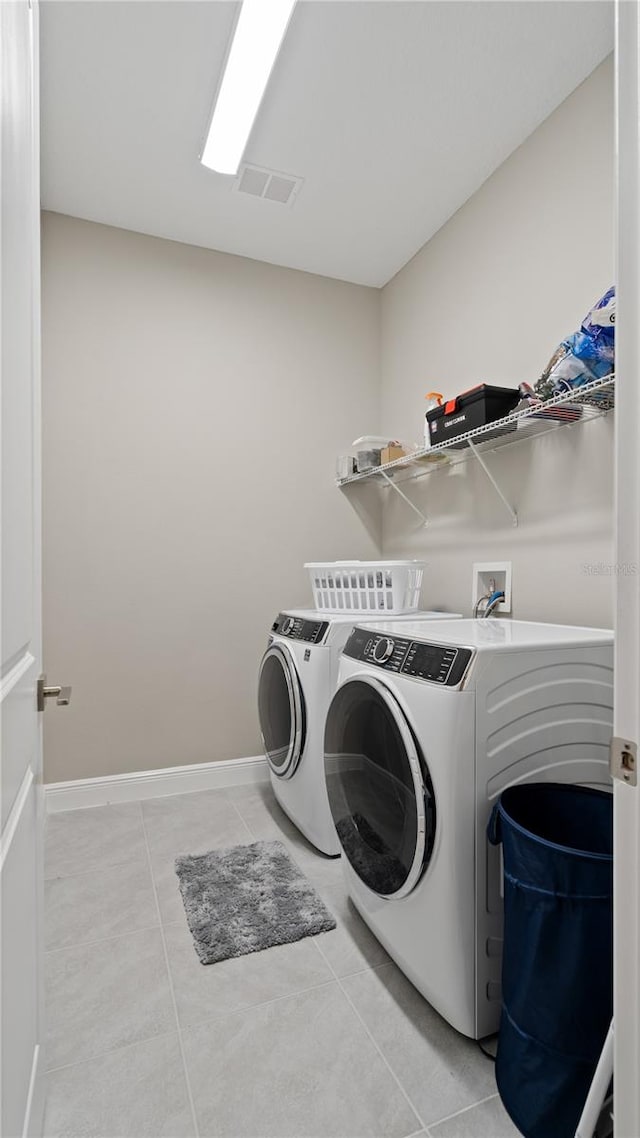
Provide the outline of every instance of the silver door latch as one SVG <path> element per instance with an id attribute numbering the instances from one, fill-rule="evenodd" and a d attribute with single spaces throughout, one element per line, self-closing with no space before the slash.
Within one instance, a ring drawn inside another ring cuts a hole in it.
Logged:
<path id="1" fill-rule="evenodd" d="M 637 744 L 624 738 L 618 737 L 613 737 L 610 746 L 610 772 L 612 777 L 633 786 L 637 786 L 637 771 L 638 765 Z"/>
<path id="2" fill-rule="evenodd" d="M 40 712 L 45 710 L 46 702 L 47 699 L 55 698 L 57 706 L 68 706 L 71 700 L 71 686 L 46 686 L 46 675 L 42 673 L 37 682 L 37 710 Z"/>

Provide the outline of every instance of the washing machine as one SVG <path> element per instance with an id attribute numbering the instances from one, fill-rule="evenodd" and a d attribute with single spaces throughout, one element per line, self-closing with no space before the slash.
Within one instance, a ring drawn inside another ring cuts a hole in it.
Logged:
<path id="1" fill-rule="evenodd" d="M 613 677 L 613 633 L 603 630 L 513 621 L 467 619 L 454 622 L 356 625 L 344 646 L 337 687 L 327 714 L 325 734 L 325 774 L 330 808 L 343 853 L 342 863 L 348 893 L 367 924 L 412 983 L 455 1029 L 477 1039 L 496 1031 L 499 1023 L 502 920 L 500 852 L 486 841 L 486 828 L 491 808 L 507 785 L 550 780 L 609 788 L 608 752 L 612 731 Z"/>
<path id="2" fill-rule="evenodd" d="M 341 851 L 330 811 L 324 775 L 324 729 L 326 712 L 336 684 L 341 651 L 355 623 L 354 615 L 321 613 L 315 610 L 292 610 L 280 613 L 272 625 L 268 646 L 261 663 L 258 686 L 258 711 L 264 749 L 276 798 L 290 819 L 313 845 L 327 855 L 338 856 Z M 421 612 L 421 619 L 452 621 L 457 614 Z M 416 613 L 394 618 L 399 624 L 416 620 Z M 360 622 L 367 623 L 367 617 L 359 616 Z M 381 619 L 372 614 L 371 621 Z"/>

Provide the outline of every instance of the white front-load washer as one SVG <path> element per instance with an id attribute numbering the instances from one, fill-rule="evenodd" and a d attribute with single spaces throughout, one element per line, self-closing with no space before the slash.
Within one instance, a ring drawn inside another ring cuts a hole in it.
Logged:
<path id="1" fill-rule="evenodd" d="M 258 712 L 265 754 L 275 795 L 286 814 L 311 843 L 327 855 L 338 856 L 341 850 L 330 811 L 324 774 L 324 729 L 326 712 L 336 686 L 340 654 L 357 620 L 363 624 L 380 620 L 379 616 L 322 613 L 315 610 L 291 610 L 280 613 L 272 625 L 268 646 L 261 663 L 258 686 Z M 422 620 L 452 620 L 457 614 L 420 612 Z M 417 613 L 394 617 L 394 622 L 415 621 Z"/>
<path id="2" fill-rule="evenodd" d="M 491 619 L 442 622 L 437 625 L 385 623 L 356 627 L 346 643 L 339 668 L 338 686 L 326 716 L 325 771 L 330 807 L 344 855 L 342 861 L 348 893 L 367 924 L 414 985 L 451 1025 L 468 1037 L 479 1038 L 496 1031 L 499 1022 L 502 925 L 500 854 L 485 838 L 491 806 L 507 786 L 524 782 L 555 781 L 610 787 L 608 757 L 612 728 L 613 680 L 613 633 L 603 630 Z"/>

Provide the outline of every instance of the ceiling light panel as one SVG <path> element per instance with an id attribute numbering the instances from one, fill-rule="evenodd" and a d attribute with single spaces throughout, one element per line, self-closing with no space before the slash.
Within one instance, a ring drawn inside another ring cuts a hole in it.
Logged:
<path id="1" fill-rule="evenodd" d="M 224 74 L 222 79 L 201 161 L 206 167 L 224 174 L 236 174 L 290 19 L 296 0 L 243 0 Z"/>

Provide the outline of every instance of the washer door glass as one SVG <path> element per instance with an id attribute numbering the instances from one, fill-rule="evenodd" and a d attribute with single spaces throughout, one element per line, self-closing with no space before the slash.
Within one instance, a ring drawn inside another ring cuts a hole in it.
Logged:
<path id="1" fill-rule="evenodd" d="M 435 836 L 436 812 L 432 785 L 403 712 L 396 700 L 383 683 L 373 677 L 347 681 L 335 694 L 327 716 L 325 734 L 325 771 L 329 800 L 334 822 L 344 852 L 354 870 L 369 888 L 384 897 L 403 897 L 412 890 L 430 860 Z"/>
<path id="2" fill-rule="evenodd" d="M 266 652 L 261 665 L 258 689 L 258 704 L 259 718 L 265 753 L 272 772 L 280 777 L 290 777 L 294 772 L 300 759 L 304 745 L 304 708 L 302 692 L 293 659 L 284 645 L 274 644 Z"/>

